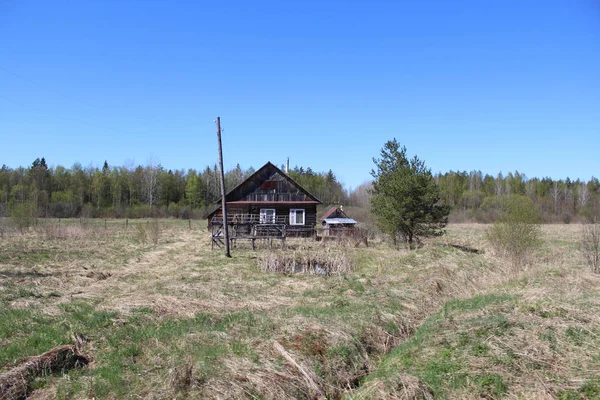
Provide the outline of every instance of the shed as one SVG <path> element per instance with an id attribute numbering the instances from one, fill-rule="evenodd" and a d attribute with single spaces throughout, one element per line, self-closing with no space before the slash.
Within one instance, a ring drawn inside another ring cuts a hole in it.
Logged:
<path id="1" fill-rule="evenodd" d="M 330 208 L 320 219 L 325 237 L 326 236 L 355 236 L 357 229 L 357 221 L 347 216 L 343 210 L 343 206 Z"/>

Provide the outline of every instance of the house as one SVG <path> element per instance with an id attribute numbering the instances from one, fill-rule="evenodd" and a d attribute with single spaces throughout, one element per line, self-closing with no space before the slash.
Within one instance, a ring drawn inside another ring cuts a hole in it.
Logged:
<path id="1" fill-rule="evenodd" d="M 326 236 L 355 236 L 357 221 L 347 216 L 343 210 L 343 206 L 330 208 L 320 219 L 325 237 Z"/>
<path id="2" fill-rule="evenodd" d="M 230 235 L 231 239 L 244 238 L 263 238 L 267 237 L 280 238 L 292 236 L 312 236 L 317 222 L 317 206 L 321 201 L 303 188 L 287 174 L 269 161 L 225 196 L 227 207 L 227 222 L 230 227 Z M 216 232 L 223 224 L 222 210 L 220 206 L 208 216 L 208 228 L 213 230 L 213 239 Z"/>

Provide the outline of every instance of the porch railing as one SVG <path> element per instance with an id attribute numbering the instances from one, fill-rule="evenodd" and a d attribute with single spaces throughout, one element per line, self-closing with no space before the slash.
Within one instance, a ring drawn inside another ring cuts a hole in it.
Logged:
<path id="1" fill-rule="evenodd" d="M 307 198 L 304 194 L 288 193 L 252 193 L 246 196 L 245 200 L 250 201 L 303 201 Z"/>
<path id="2" fill-rule="evenodd" d="M 228 213 L 227 218 L 227 223 L 230 224 L 280 224 L 289 225 L 289 215 L 285 215 L 265 216 L 261 219 L 260 214 L 236 214 Z M 214 215 L 211 220 L 211 224 L 216 225 L 222 225 L 223 219 L 222 215 Z"/>

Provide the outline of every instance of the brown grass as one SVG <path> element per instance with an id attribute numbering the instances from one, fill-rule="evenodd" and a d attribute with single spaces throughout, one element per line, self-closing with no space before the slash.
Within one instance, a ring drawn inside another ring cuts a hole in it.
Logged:
<path id="1" fill-rule="evenodd" d="M 329 398 L 431 398 L 432 389 L 418 370 L 408 370 L 395 356 L 394 350 L 421 334 L 420 328 L 433 319 L 441 328 L 428 336 L 415 353 L 415 365 L 440 358 L 439 347 L 448 344 L 462 351 L 461 372 L 472 378 L 493 373 L 503 377 L 509 398 L 540 398 L 557 395 L 562 390 L 577 390 L 600 369 L 597 358 L 600 329 L 600 277 L 589 271 L 577 246 L 580 226 L 543 226 L 544 246 L 535 252 L 530 263 L 517 270 L 490 251 L 483 234 L 487 226 L 474 224 L 451 225 L 446 236 L 428 241 L 423 248 L 413 252 L 392 250 L 384 243 L 375 243 L 369 248 L 338 248 L 300 239 L 288 241 L 289 250 L 255 251 L 243 246 L 233 250 L 233 259 L 227 259 L 218 251 L 211 252 L 209 236 L 200 221 L 190 230 L 187 224 L 161 220 L 159 241 L 141 243 L 132 222 L 127 229 L 119 221 L 109 221 L 107 229 L 100 225 L 61 222 L 61 227 L 40 227 L 25 234 L 5 233 L 0 242 L 0 277 L 2 306 L 10 310 L 29 309 L 59 321 L 72 321 L 64 306 L 81 303 L 92 304 L 96 310 L 115 313 L 92 352 L 98 369 L 105 365 L 102 356 L 113 350 L 106 336 L 127 328 L 141 310 L 148 310 L 148 322 L 159 325 L 206 316 L 208 323 L 174 338 L 152 337 L 139 343 L 141 351 L 126 377 L 129 391 L 142 397 L 201 398 L 254 398 L 279 399 L 310 398 L 312 383 L 272 345 L 276 340 Z M 484 328 L 473 322 L 500 315 L 508 321 L 506 333 L 483 336 L 479 345 L 486 346 L 485 356 L 471 354 L 460 338 L 480 337 L 474 333 Z M 512 303 L 456 310 L 447 305 L 487 295 L 510 296 Z M 442 389 L 448 398 L 474 398 L 483 396 L 471 382 L 464 387 Z M 51 398 L 63 387 L 77 386 L 64 377 L 48 381 L 45 391 Z M 90 376 L 102 379 L 92 371 L 73 379 L 88 391 Z M 483 250 L 479 255 L 441 244 L 450 244 Z M 0 347 L 11 346 L 19 337 L 0 338 Z M 315 265 L 327 265 L 328 276 L 317 275 Z M 27 289 L 28 296 L 7 295 L 15 288 Z M 510 354 L 511 367 L 491 361 L 503 360 Z M 205 353 L 194 350 L 209 345 Z M 122 363 L 134 362 L 124 356 Z M 393 378 L 385 372 L 391 367 Z"/>
<path id="2" fill-rule="evenodd" d="M 302 251 L 294 251 L 290 253 L 284 250 L 278 251 L 268 252 L 259 256 L 259 265 L 262 270 L 266 272 L 273 272 L 287 275 L 296 274 L 319 275 L 324 276 L 337 275 L 351 272 L 354 268 L 351 261 L 347 259 L 344 255 L 336 251 L 334 252 L 321 250 L 313 251 L 306 250 Z"/>

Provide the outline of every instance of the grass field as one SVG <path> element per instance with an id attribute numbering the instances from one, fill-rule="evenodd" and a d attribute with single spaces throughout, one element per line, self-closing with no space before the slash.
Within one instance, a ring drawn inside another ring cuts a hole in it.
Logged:
<path id="1" fill-rule="evenodd" d="M 580 225 L 544 225 L 544 245 L 519 270 L 493 255 L 484 239 L 484 224 L 450 225 L 446 236 L 427 242 L 423 248 L 411 252 L 391 249 L 387 244 L 378 241 L 356 248 L 303 240 L 288 240 L 288 253 L 343 260 L 351 271 L 332 276 L 294 274 L 284 275 L 261 271 L 260 264 L 265 257 L 276 257 L 282 250 L 250 250 L 249 245 L 241 242 L 229 260 L 219 251 L 212 251 L 205 221 L 181 221 L 137 222 L 109 221 L 43 221 L 25 234 L 4 230 L 0 238 L 0 372 L 6 372 L 26 358 L 71 342 L 71 335 L 81 332 L 91 340 L 84 351 L 93 359 L 89 366 L 32 378 L 30 398 L 246 398 L 255 399 L 332 398 L 358 399 L 463 398 L 600 398 L 600 276 L 590 273 L 579 250 Z M 484 250 L 474 254 L 449 244 Z"/>

